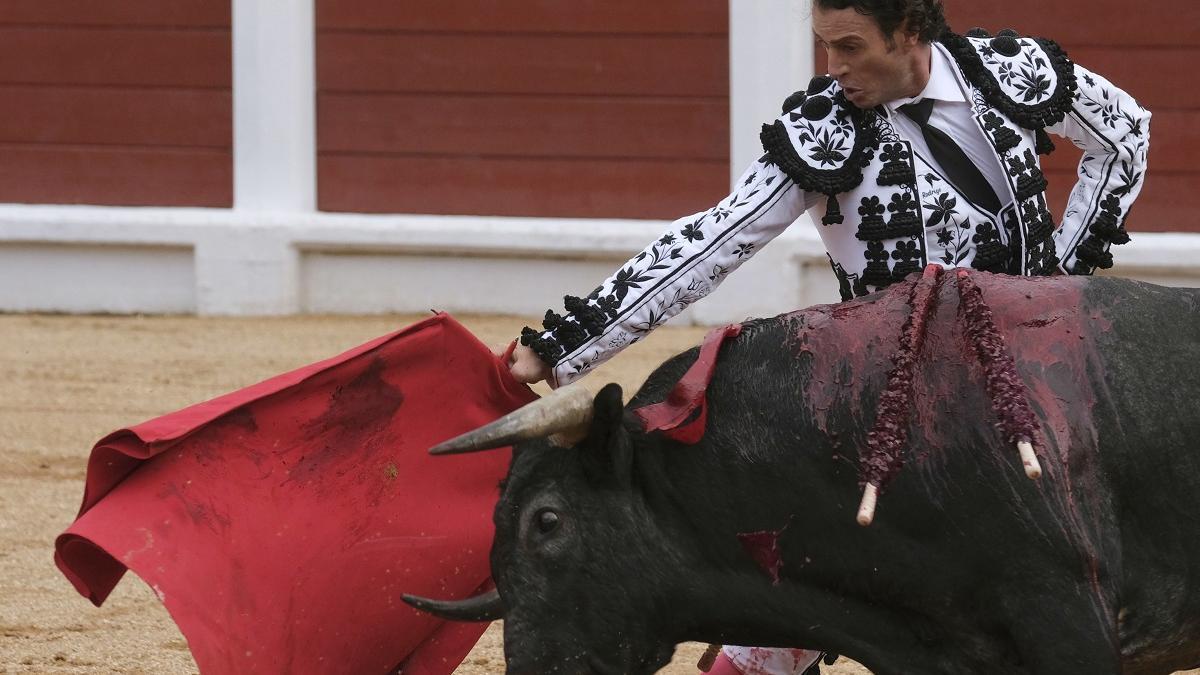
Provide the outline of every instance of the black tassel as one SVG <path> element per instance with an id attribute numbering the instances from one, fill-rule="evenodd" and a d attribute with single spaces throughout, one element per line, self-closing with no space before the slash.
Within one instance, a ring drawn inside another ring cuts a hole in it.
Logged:
<path id="1" fill-rule="evenodd" d="M 840 210 L 840 206 L 837 199 L 836 194 L 829 193 L 827 202 L 826 213 L 822 220 L 822 224 L 826 226 L 836 224 L 840 225 L 844 222 L 844 218 Z"/>
<path id="2" fill-rule="evenodd" d="M 1044 129 L 1037 129 L 1035 133 L 1036 141 L 1036 150 L 1039 155 L 1050 155 L 1055 149 L 1055 145 Z"/>

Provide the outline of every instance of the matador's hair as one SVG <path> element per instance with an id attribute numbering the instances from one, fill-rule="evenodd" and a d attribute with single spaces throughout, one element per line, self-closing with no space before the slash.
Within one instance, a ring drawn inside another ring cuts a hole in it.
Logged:
<path id="1" fill-rule="evenodd" d="M 863 15 L 872 17 L 890 42 L 893 32 L 898 28 L 917 35 L 922 42 L 930 43 L 940 38 L 943 33 L 949 30 L 945 19 L 942 0 L 814 0 L 814 4 L 823 9 L 840 9 L 851 8 Z"/>

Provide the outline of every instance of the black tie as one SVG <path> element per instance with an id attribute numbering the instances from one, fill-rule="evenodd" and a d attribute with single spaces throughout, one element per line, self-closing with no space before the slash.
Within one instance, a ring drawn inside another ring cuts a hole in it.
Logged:
<path id="1" fill-rule="evenodd" d="M 900 106 L 899 110 L 908 116 L 920 126 L 924 138 L 935 160 L 953 184 L 974 203 L 995 214 L 1000 210 L 1000 202 L 993 188 L 978 168 L 948 134 L 928 123 L 934 103 L 934 99 L 923 99 L 915 103 Z"/>

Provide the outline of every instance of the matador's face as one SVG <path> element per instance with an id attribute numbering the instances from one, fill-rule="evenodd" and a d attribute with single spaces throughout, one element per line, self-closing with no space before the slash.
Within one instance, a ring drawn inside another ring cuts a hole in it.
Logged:
<path id="1" fill-rule="evenodd" d="M 923 90 L 929 76 L 929 46 L 920 42 L 917 36 L 898 29 L 890 36 L 885 35 L 873 17 L 861 14 L 851 8 L 826 9 L 813 5 L 813 29 L 818 44 L 826 49 L 829 62 L 829 73 L 836 78 L 848 100 L 860 109 L 868 109 L 896 99 L 916 96 Z"/>

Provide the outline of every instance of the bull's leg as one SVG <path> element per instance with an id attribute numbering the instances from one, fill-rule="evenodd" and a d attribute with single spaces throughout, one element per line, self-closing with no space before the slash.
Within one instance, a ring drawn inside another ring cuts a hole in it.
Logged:
<path id="1" fill-rule="evenodd" d="M 1112 607 L 1113 603 L 1105 603 L 1090 584 L 1063 586 L 1053 595 L 1043 587 L 1040 593 L 1027 588 L 1011 589 L 1003 604 L 1008 608 L 1007 624 L 1025 670 L 1032 675 L 1058 675 L 1064 673 L 1087 673 L 1091 675 L 1121 675 L 1121 663 L 1115 619 L 1105 606 Z"/>

